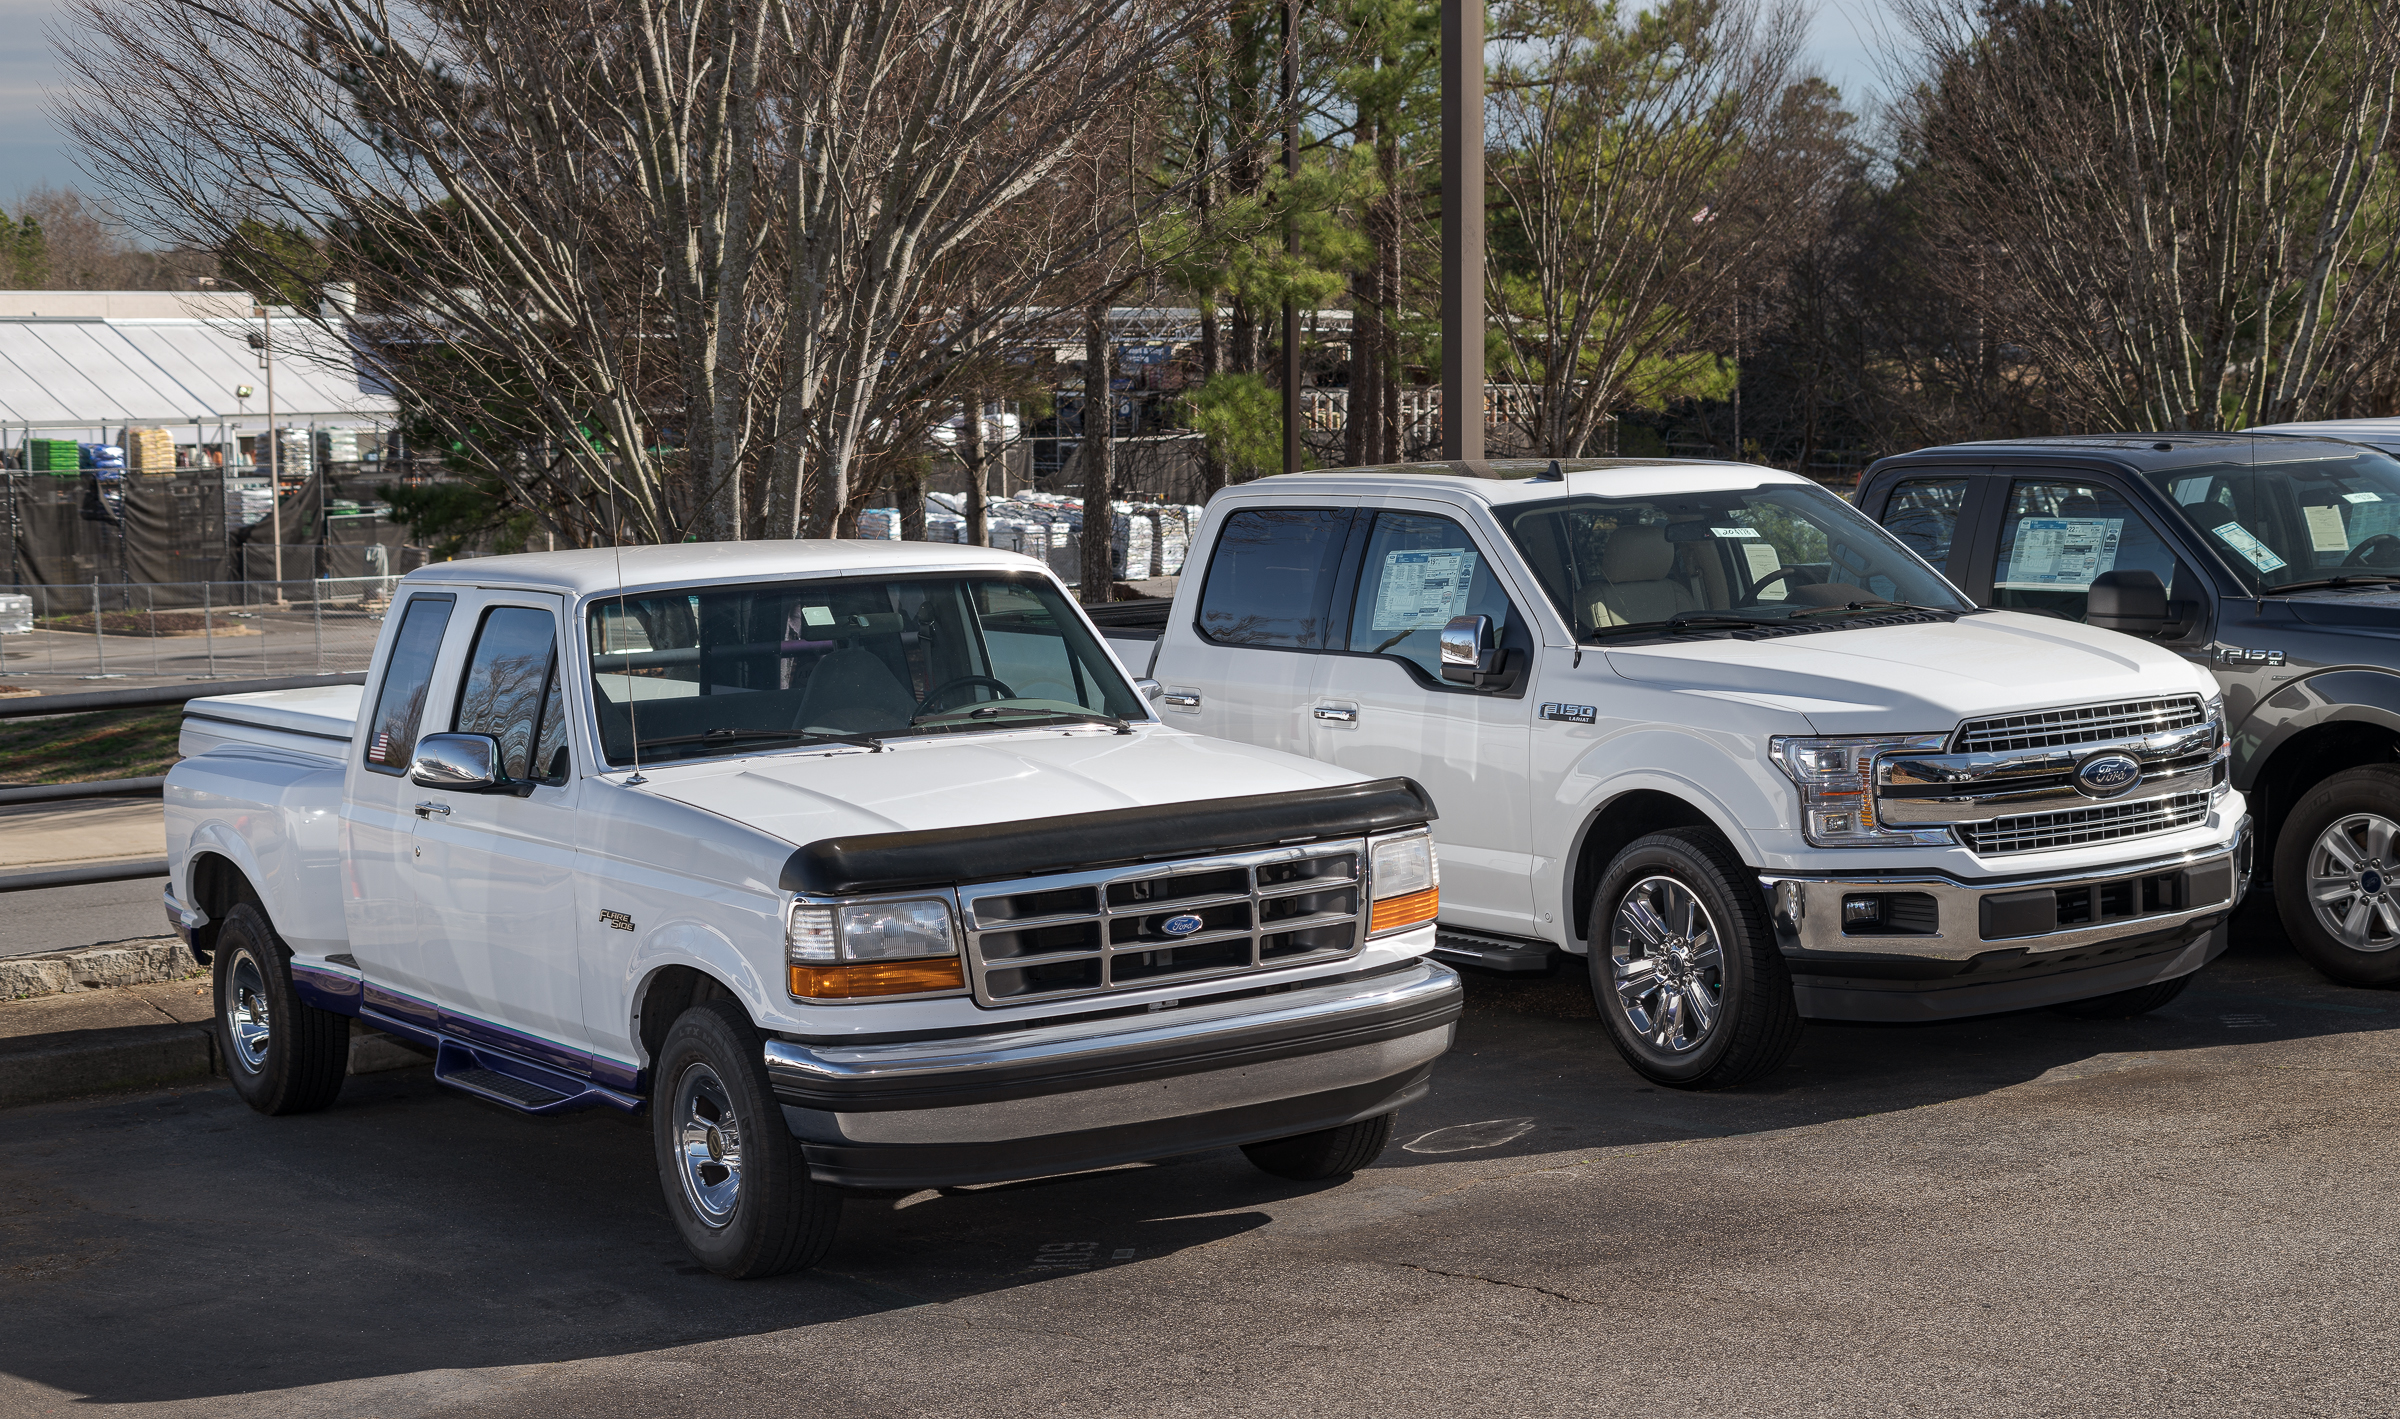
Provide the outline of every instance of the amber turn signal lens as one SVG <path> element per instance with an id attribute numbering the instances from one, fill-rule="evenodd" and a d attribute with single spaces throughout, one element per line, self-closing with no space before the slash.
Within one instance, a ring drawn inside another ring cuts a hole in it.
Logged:
<path id="1" fill-rule="evenodd" d="M 1371 913 L 1370 932 L 1376 933 L 1429 921 L 1436 917 L 1438 909 L 1438 887 L 1374 902 Z"/>
<path id="2" fill-rule="evenodd" d="M 794 997 L 814 999 L 852 999 L 878 996 L 905 995 L 963 989 L 964 981 L 960 960 L 956 956 L 921 960 L 856 962 L 825 965 L 790 965 L 789 990 Z"/>

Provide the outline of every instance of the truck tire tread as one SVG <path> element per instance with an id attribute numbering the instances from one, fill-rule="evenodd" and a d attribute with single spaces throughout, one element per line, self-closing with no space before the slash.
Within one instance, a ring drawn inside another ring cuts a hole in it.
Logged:
<path id="1" fill-rule="evenodd" d="M 1394 1131 L 1396 1114 L 1388 1113 L 1371 1118 L 1295 1136 L 1243 1145 L 1243 1151 L 1256 1168 L 1275 1176 L 1298 1181 L 1313 1181 L 1345 1176 L 1371 1164 L 1387 1147 Z"/>
<path id="2" fill-rule="evenodd" d="M 2400 764 L 2366 764 L 2332 774 L 2303 791 L 2284 821 L 2275 846 L 2273 869 L 2275 907 L 2286 934 L 2298 953 L 2325 976 L 2349 986 L 2386 989 L 2400 988 L 2400 946 L 2377 952 L 2360 952 L 2335 939 L 2319 925 L 2307 900 L 2308 858 L 2318 836 L 2333 819 L 2353 812 L 2372 809 L 2400 822 Z"/>
<path id="3" fill-rule="evenodd" d="M 658 1052 L 651 1098 L 652 1132 L 666 1205 L 688 1248 L 707 1268 L 731 1279 L 761 1279 L 812 1266 L 831 1248 L 840 1224 L 841 1194 L 811 1178 L 800 1143 L 790 1134 L 765 1073 L 760 1037 L 739 1003 L 721 996 L 692 1006 L 676 1018 Z M 693 1061 L 705 1062 L 724 1084 L 742 1124 L 742 1192 L 729 1221 L 719 1229 L 705 1224 L 684 1193 L 680 1157 L 674 1144 L 673 1081 Z"/>
<path id="4" fill-rule="evenodd" d="M 212 970 L 216 1047 L 222 1067 L 245 1102 L 264 1115 L 279 1116 L 321 1111 L 335 1102 L 346 1080 L 352 1023 L 347 1016 L 311 1007 L 300 1000 L 290 973 L 291 952 L 258 906 L 244 901 L 228 911 L 216 934 Z M 253 1070 L 236 1044 L 229 996 L 242 961 L 255 962 L 273 1023 L 264 1060 Z"/>

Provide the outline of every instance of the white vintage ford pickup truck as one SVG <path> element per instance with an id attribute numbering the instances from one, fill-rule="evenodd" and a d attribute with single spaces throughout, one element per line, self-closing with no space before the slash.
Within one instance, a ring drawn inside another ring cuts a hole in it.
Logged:
<path id="1" fill-rule="evenodd" d="M 401 582 L 364 685 L 193 700 L 166 792 L 170 922 L 214 972 L 222 1053 L 241 1096 L 270 1115 L 325 1108 L 342 1086 L 353 1019 L 429 1051 L 441 1082 L 524 1113 L 648 1108 L 667 1208 L 696 1256 L 727 1276 L 761 1276 L 811 1263 L 831 1244 L 843 1187 L 911 1188 L 1025 1177 L 1238 1144 L 1260 1168 L 1288 1177 L 1334 1177 L 1374 1159 L 1451 1038 L 1461 999 L 1455 974 L 1429 958 L 1439 886 L 1420 788 L 1164 725 L 1052 575 L 1029 559 L 969 547 L 819 542 L 696 545 L 503 557 L 435 565 Z"/>
<path id="2" fill-rule="evenodd" d="M 2086 1015 L 2133 1015 L 2164 1005 L 2228 942 L 2226 924 L 2248 881 L 2248 813 L 2228 778 L 2224 707 L 2210 675 L 2156 645 L 2048 616 L 1977 609 L 1898 540 L 1813 481 L 1752 465 L 1588 460 L 1398 465 L 1275 476 L 1229 490 L 1211 503 L 1175 598 L 1141 630 L 1107 607 L 1112 637 L 1148 636 L 1169 722 L 1374 775 L 1407 774 L 1441 806 L 1441 956 L 1505 970 L 1581 954 L 1614 1046 L 1643 1075 L 1682 1088 L 1740 1083 L 1778 1065 L 1798 1040 L 1802 1019 L 1921 1021 L 2051 1006 Z"/>

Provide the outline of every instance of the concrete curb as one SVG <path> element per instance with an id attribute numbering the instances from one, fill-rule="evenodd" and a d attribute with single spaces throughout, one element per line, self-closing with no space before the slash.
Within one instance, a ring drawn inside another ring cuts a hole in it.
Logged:
<path id="1" fill-rule="evenodd" d="M 0 1055 L 0 1108 L 84 1095 L 154 1088 L 208 1078 L 214 1071 L 213 1033 L 207 1026 L 174 1023 L 72 1033 Z"/>
<path id="2" fill-rule="evenodd" d="M 0 999 L 15 999 L 177 980 L 204 972 L 177 938 L 162 936 L 30 956 L 0 957 Z"/>

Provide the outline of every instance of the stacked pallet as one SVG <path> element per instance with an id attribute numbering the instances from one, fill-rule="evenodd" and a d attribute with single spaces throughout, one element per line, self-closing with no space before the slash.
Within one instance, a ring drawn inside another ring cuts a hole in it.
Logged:
<path id="1" fill-rule="evenodd" d="M 123 433 L 127 469 L 137 474 L 156 474 L 170 472 L 177 466 L 176 444 L 168 430 L 161 428 L 129 428 Z"/>
<path id="2" fill-rule="evenodd" d="M 73 476 L 80 472 L 82 465 L 81 449 L 78 443 L 71 440 L 33 438 L 26 441 L 26 471 L 57 476 Z"/>

